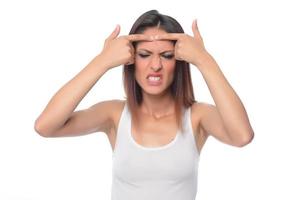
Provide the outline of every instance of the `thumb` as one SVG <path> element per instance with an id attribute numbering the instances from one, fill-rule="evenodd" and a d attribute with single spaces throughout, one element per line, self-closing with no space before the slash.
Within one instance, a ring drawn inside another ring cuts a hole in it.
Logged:
<path id="1" fill-rule="evenodd" d="M 196 18 L 193 22 L 192 27 L 193 34 L 195 38 L 201 38 L 201 37 L 198 27 L 197 23 L 197 19 Z"/>
<path id="2" fill-rule="evenodd" d="M 107 40 L 111 40 L 114 39 L 119 35 L 120 31 L 120 25 L 117 25 L 113 32 L 111 33 L 107 39 Z"/>

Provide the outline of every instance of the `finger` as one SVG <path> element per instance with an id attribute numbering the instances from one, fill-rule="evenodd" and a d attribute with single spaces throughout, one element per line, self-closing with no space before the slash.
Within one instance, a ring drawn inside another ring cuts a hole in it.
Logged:
<path id="1" fill-rule="evenodd" d="M 134 64 L 135 58 L 135 51 L 133 45 L 130 43 L 129 42 L 130 52 L 131 56 L 129 60 L 126 64 L 127 65 L 129 65 Z"/>
<path id="2" fill-rule="evenodd" d="M 133 48 L 132 44 L 129 44 L 131 57 L 132 59 L 134 57 L 135 53 L 134 46 Z"/>
<path id="3" fill-rule="evenodd" d="M 130 65 L 134 64 L 134 58 L 133 58 L 125 65 Z"/>
<path id="4" fill-rule="evenodd" d="M 175 54 L 175 59 L 180 61 L 184 60 L 177 54 Z"/>
<path id="5" fill-rule="evenodd" d="M 175 47 L 175 53 L 174 51 L 175 54 L 174 55 L 176 60 L 182 60 L 178 53 L 177 49 Z"/>
<path id="6" fill-rule="evenodd" d="M 153 41 L 153 38 L 151 36 L 143 34 L 131 34 L 125 37 L 127 38 L 127 39 L 132 42 L 135 41 Z"/>
<path id="7" fill-rule="evenodd" d="M 107 39 L 107 40 L 111 40 L 114 39 L 119 35 L 120 31 L 120 25 L 117 25 L 113 32 L 111 33 Z"/>
<path id="8" fill-rule="evenodd" d="M 195 19 L 192 24 L 192 28 L 193 34 L 195 38 L 201 38 L 200 32 L 198 28 L 197 21 L 197 19 Z"/>
<path id="9" fill-rule="evenodd" d="M 180 33 L 168 33 L 166 34 L 157 35 L 153 38 L 156 40 L 177 40 L 184 34 Z"/>
<path id="10" fill-rule="evenodd" d="M 135 59 L 133 55 L 130 59 L 125 65 L 130 65 L 135 63 Z"/>

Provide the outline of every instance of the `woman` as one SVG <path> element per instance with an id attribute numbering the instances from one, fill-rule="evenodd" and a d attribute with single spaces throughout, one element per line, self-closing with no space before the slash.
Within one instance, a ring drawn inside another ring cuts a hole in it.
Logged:
<path id="1" fill-rule="evenodd" d="M 35 129 L 41 136 L 49 137 L 77 136 L 97 132 L 103 132 L 107 134 L 113 150 L 113 167 L 112 200 L 157 199 L 190 200 L 195 199 L 197 191 L 197 171 L 200 152 L 208 136 L 212 136 L 224 143 L 234 146 L 241 147 L 249 143 L 254 135 L 245 110 L 239 98 L 227 81 L 213 57 L 205 49 L 196 21 L 192 23 L 193 36 L 186 35 L 179 23 L 172 17 L 158 13 L 155 9 L 141 15 L 134 24 L 129 35 L 119 36 L 120 26 L 117 26 L 106 40 L 102 52 L 98 55 L 81 71 L 55 94 L 35 123 Z M 110 69 L 124 63 L 124 88 L 127 96 L 126 100 L 113 100 L 100 102 L 84 110 L 74 111 L 79 103 L 97 81 Z M 191 80 L 189 63 L 193 64 L 202 74 L 207 84 L 216 106 L 207 103 L 195 102 Z"/>

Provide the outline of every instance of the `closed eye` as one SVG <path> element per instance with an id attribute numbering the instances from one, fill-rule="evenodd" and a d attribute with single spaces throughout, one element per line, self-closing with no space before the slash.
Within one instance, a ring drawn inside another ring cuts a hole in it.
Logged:
<path id="1" fill-rule="evenodd" d="M 141 57 L 144 58 L 150 56 L 147 54 L 137 54 Z"/>
<path id="2" fill-rule="evenodd" d="M 174 54 L 164 54 L 163 57 L 167 59 L 172 59 L 174 56 Z"/>
<path id="3" fill-rule="evenodd" d="M 164 53 L 166 54 L 162 54 L 161 56 L 167 59 L 171 59 L 175 56 L 174 55 L 173 53 Z M 141 58 L 145 58 L 150 56 L 150 54 L 148 54 L 138 53 L 138 54 Z"/>

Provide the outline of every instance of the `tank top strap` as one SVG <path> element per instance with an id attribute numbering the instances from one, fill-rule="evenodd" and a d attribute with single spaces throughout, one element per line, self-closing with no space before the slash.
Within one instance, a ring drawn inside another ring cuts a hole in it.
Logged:
<path id="1" fill-rule="evenodd" d="M 128 139 L 127 135 L 127 131 L 129 131 L 130 115 L 127 103 L 126 101 L 122 111 L 119 121 L 116 133 L 115 146 L 114 144 L 113 156 L 121 149 L 126 147 L 124 146 L 126 142 Z"/>
<path id="2" fill-rule="evenodd" d="M 197 145 L 197 143 L 195 137 L 195 136 L 192 125 L 191 110 L 191 106 L 189 107 L 184 109 L 183 120 L 182 122 L 183 126 L 183 132 L 184 136 L 188 142 L 191 147 L 193 147 L 194 152 L 198 154 L 199 157 L 200 153 L 198 150 Z"/>

